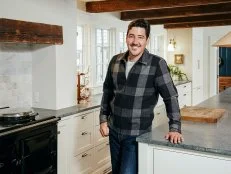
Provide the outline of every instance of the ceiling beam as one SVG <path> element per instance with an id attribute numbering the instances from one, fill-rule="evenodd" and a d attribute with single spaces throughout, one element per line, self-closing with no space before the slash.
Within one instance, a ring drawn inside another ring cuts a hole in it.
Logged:
<path id="1" fill-rule="evenodd" d="M 227 20 L 217 20 L 213 21 L 201 22 L 193 22 L 183 23 L 167 24 L 164 25 L 164 28 L 168 29 L 183 28 L 201 27 L 207 27 L 216 26 L 220 26 L 231 25 L 231 20 L 229 19 Z"/>
<path id="2" fill-rule="evenodd" d="M 186 17 L 174 18 L 170 18 L 154 19 L 148 20 L 148 21 L 151 25 L 166 24 L 180 23 L 195 22 L 204 22 L 218 20 L 224 20 L 231 19 L 231 11 L 230 13 L 222 14 L 211 15 L 201 16 L 194 16 Z"/>
<path id="3" fill-rule="evenodd" d="M 185 7 L 167 8 L 156 9 L 146 10 L 141 10 L 133 11 L 121 12 L 121 20 L 132 20 L 140 18 L 151 19 L 170 18 L 183 17 L 188 16 L 186 17 L 193 16 L 208 15 L 219 14 L 223 14 L 231 12 L 231 2 L 227 2 L 229 3 L 213 4 L 206 5 L 192 6 Z"/>
<path id="4" fill-rule="evenodd" d="M 205 5 L 210 4 L 216 4 L 228 2 L 231 2 L 230 0 L 173 0 L 146 0 L 135 0 L 137 1 L 131 0 L 107 0 L 103 1 L 98 1 L 86 2 L 86 11 L 89 12 L 95 13 L 106 12 L 123 11 L 136 10 L 140 10 L 160 8 L 169 8 L 187 6 Z"/>

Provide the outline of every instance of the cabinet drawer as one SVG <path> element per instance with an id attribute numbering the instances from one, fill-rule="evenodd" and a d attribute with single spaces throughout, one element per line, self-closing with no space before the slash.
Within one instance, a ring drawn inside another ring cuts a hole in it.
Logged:
<path id="1" fill-rule="evenodd" d="M 84 151 L 88 150 L 88 149 L 93 147 L 94 143 L 93 140 L 94 142 L 93 135 L 93 128 L 88 128 L 88 129 L 80 131 L 75 133 L 74 140 L 74 155 L 78 155 L 78 154 L 83 152 Z"/>
<path id="2" fill-rule="evenodd" d="M 94 164 L 95 164 L 95 168 L 98 168 L 107 163 L 110 161 L 110 153 L 109 142 L 105 142 L 107 143 L 104 143 L 95 147 L 94 150 L 95 159 Z"/>
<path id="3" fill-rule="evenodd" d="M 100 124 L 99 118 L 100 110 L 100 109 L 99 109 L 95 111 L 94 116 L 95 123 L 93 124 L 98 125 Z"/>
<path id="4" fill-rule="evenodd" d="M 102 137 L 102 136 L 99 130 L 100 128 L 99 124 L 98 126 L 95 127 L 95 145 L 98 145 L 103 143 L 109 141 L 108 137 Z"/>
<path id="5" fill-rule="evenodd" d="M 90 113 L 83 114 L 79 116 L 74 117 L 74 131 L 78 131 L 77 132 L 93 126 L 94 116 L 94 112 L 90 112 Z"/>
<path id="6" fill-rule="evenodd" d="M 108 173 L 112 171 L 111 165 L 111 162 L 108 162 L 108 163 L 99 168 L 95 170 L 92 174 L 110 174 Z"/>
<path id="7" fill-rule="evenodd" d="M 191 91 L 189 92 L 187 92 L 178 96 L 180 97 L 178 99 L 180 108 L 187 106 L 191 106 Z"/>
<path id="8" fill-rule="evenodd" d="M 91 149 L 87 151 L 82 153 L 77 156 L 73 158 L 72 162 L 73 162 L 71 166 L 72 166 L 72 168 L 71 173 L 76 174 L 88 174 L 92 172 L 93 170 L 93 162 L 94 164 L 93 157 L 94 156 L 93 153 L 94 153 L 93 149 Z"/>
<path id="9" fill-rule="evenodd" d="M 183 94 L 191 91 L 191 83 L 187 83 L 180 85 L 176 86 L 177 90 L 179 95 L 182 95 Z"/>

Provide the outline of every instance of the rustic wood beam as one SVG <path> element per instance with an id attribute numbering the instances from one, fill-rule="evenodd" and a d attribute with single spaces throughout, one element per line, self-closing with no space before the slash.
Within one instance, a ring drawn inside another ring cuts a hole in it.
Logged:
<path id="1" fill-rule="evenodd" d="M 148 21 L 151 25 L 164 24 L 182 23 L 193 22 L 201 22 L 205 21 L 203 22 L 218 20 L 224 20 L 231 19 L 231 11 L 230 13 L 222 14 L 213 15 L 197 16 L 184 17 L 176 18 L 170 18 L 154 19 L 148 20 Z"/>
<path id="2" fill-rule="evenodd" d="M 123 11 L 147 9 L 166 8 L 180 7 L 185 6 L 208 5 L 206 4 L 216 4 L 228 2 L 231 2 L 230 0 L 173 0 L 164 0 L 166 1 L 160 0 L 135 0 L 137 1 L 129 0 L 106 0 L 104 1 L 98 1 L 86 2 L 86 11 L 89 12 L 95 13 L 106 12 Z"/>
<path id="3" fill-rule="evenodd" d="M 141 10 L 133 11 L 121 12 L 121 20 L 132 20 L 140 18 L 150 19 L 168 18 L 184 17 L 206 15 L 219 14 L 223 14 L 231 12 L 231 2 L 227 2 L 229 3 L 213 4 L 206 5 L 192 6 L 183 7 L 169 8 L 154 9 L 148 10 Z"/>
<path id="4" fill-rule="evenodd" d="M 165 23 L 164 28 L 169 29 L 182 28 L 186 28 L 201 27 L 205 27 L 220 26 L 231 25 L 231 21 L 230 19 L 228 20 L 218 20 L 214 21 L 200 22 L 194 22 L 182 23 L 170 24 L 166 24 Z"/>
<path id="5" fill-rule="evenodd" d="M 0 18 L 0 42 L 22 43 L 26 43 L 47 44 L 63 44 L 63 37 L 62 26 L 52 25 L 39 23 L 29 22 L 17 20 L 8 19 Z"/>

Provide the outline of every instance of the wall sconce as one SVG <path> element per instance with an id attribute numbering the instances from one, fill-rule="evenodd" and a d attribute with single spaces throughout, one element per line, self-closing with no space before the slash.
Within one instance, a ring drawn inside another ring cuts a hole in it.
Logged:
<path id="1" fill-rule="evenodd" d="M 176 43 L 173 37 L 172 39 L 170 39 L 168 47 L 168 51 L 174 51 L 176 47 Z"/>

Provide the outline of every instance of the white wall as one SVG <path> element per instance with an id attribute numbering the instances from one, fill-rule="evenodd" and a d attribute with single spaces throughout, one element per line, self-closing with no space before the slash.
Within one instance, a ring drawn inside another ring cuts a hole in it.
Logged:
<path id="1" fill-rule="evenodd" d="M 167 52 L 167 62 L 170 64 L 174 64 L 174 54 L 183 54 L 184 56 L 184 64 L 180 65 L 178 65 L 181 70 L 186 73 L 189 79 L 193 78 L 192 77 L 192 29 L 168 29 L 167 32 L 167 41 L 173 38 L 176 42 L 176 48 L 174 52 Z M 170 42 L 167 42 L 167 43 L 168 44 Z"/>
<path id="2" fill-rule="evenodd" d="M 0 43 L 0 107 L 6 106 L 15 107 L 31 107 L 32 103 L 32 59 L 31 52 L 32 48 L 30 46 L 23 44 L 14 44 Z"/>
<path id="3" fill-rule="evenodd" d="M 75 105 L 76 103 L 76 79 L 75 75 L 76 69 L 75 59 L 76 37 L 76 1 L 74 0 L 34 0 L 1 0 L 0 12 L 0 16 L 4 18 L 23 20 L 27 21 L 45 23 L 59 25 L 63 26 L 64 45 L 54 46 L 35 46 L 35 51 L 32 52 L 32 64 L 33 68 L 32 73 L 32 83 L 33 93 L 35 97 L 33 100 L 33 106 L 37 107 L 53 109 L 58 109 Z"/>

